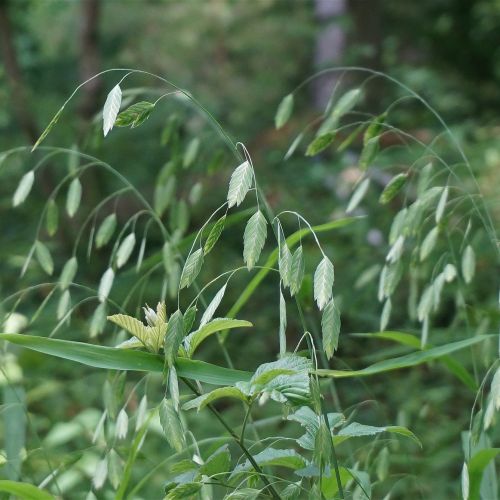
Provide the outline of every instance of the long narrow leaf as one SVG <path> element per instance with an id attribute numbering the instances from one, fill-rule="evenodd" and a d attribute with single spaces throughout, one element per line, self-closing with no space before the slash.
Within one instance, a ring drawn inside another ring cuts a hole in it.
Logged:
<path id="1" fill-rule="evenodd" d="M 22 334 L 10 334 L 0 333 L 0 339 L 46 354 L 81 363 L 92 367 L 115 370 L 126 370 L 162 372 L 164 364 L 161 356 L 149 353 L 94 345 L 83 343 Z M 215 385 L 233 385 L 237 382 L 250 380 L 252 373 L 229 369 L 200 361 L 177 358 L 176 365 L 178 376 Z"/>
<path id="2" fill-rule="evenodd" d="M 480 335 L 472 338 L 412 353 L 402 356 L 378 362 L 363 369 L 357 370 L 331 370 L 321 369 L 315 372 L 320 376 L 336 378 L 358 377 L 367 376 L 390 371 L 419 365 L 445 356 L 462 349 L 469 347 L 492 337 L 491 335 Z"/>

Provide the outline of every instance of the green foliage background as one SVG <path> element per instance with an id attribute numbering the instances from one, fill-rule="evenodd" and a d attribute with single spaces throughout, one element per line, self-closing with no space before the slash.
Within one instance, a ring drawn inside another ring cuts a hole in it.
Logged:
<path id="1" fill-rule="evenodd" d="M 242 141 L 251 153 L 260 184 L 274 210 L 297 210 L 314 225 L 342 217 L 358 175 L 359 140 L 343 151 L 308 158 L 297 154 L 285 163 L 282 158 L 295 134 L 319 114 L 314 83 L 306 86 L 297 94 L 294 115 L 284 129 L 274 129 L 274 116 L 280 100 L 314 72 L 333 65 L 366 66 L 385 71 L 425 97 L 446 120 L 471 161 L 473 172 L 497 229 L 500 217 L 498 171 L 500 164 L 498 109 L 500 102 L 500 4 L 495 0 L 468 2 L 457 0 L 346 2 L 343 14 L 322 22 L 314 12 L 320 2 L 274 0 L 106 1 L 100 3 L 94 64 L 97 71 L 113 67 L 136 68 L 159 74 L 192 93 L 236 140 Z M 354 456 L 369 464 L 375 482 L 380 459 L 370 456 L 386 445 L 390 450 L 390 476 L 374 486 L 374 499 L 392 489 L 394 498 L 456 498 L 460 493 L 460 476 L 464 455 L 460 434 L 468 429 L 476 395 L 437 362 L 407 370 L 336 382 L 341 407 L 366 424 L 408 426 L 423 442 L 422 450 L 405 441 L 381 438 L 374 449 L 361 442 L 342 452 L 340 459 Z M 98 453 L 90 441 L 104 404 L 111 409 L 110 392 L 128 395 L 140 376 L 120 377 L 4 345 L 1 365 L 14 384 L 5 384 L 1 439 L 16 432 L 21 443 L 26 420 L 25 458 L 19 475 L 8 471 L 9 464 L 0 465 L 0 475 L 38 484 L 56 467 L 61 467 L 61 482 L 75 498 L 85 497 Z M 45 143 L 75 149 L 106 160 L 151 200 L 165 164 L 179 171 L 174 198 L 186 199 L 197 181 L 202 184 L 201 200 L 190 206 L 185 235 L 197 230 L 225 197 L 228 177 L 236 165 L 217 133 L 190 107 L 177 100 L 164 100 L 145 124 L 136 130 L 116 129 L 103 142 L 99 115 L 107 93 L 119 79 L 113 72 L 100 78 L 90 108 L 85 108 L 85 92 L 65 112 Z M 0 151 L 35 142 L 21 119 L 13 88 L 24 86 L 21 106 L 39 133 L 85 75 L 84 53 L 89 51 L 80 38 L 86 2 L 20 0 L 3 3 L 12 27 L 11 41 L 17 56 L 21 80 L 13 80 L 5 63 L 0 69 Z M 380 206 L 377 198 L 392 175 L 410 167 L 422 152 L 395 134 L 388 137 L 369 192 L 356 213 L 363 219 L 320 238 L 336 269 L 335 284 L 342 312 L 341 343 L 332 367 L 360 369 L 376 361 L 408 352 L 407 347 L 377 339 L 350 338 L 349 333 L 378 331 L 381 306 L 377 300 L 377 278 L 360 287 L 356 283 L 365 270 L 384 264 L 389 227 L 404 199 Z M 71 156 L 55 155 L 23 206 L 12 209 L 12 196 L 22 175 L 32 166 L 32 159 L 27 154 L 10 156 L 1 164 L 0 231 L 0 292 L 2 300 L 34 283 L 44 283 L 49 278 L 35 261 L 20 279 L 19 275 L 50 190 L 73 168 Z M 498 267 L 495 234 L 486 234 L 476 215 L 465 211 L 459 216 L 472 221 L 471 239 L 476 250 L 477 274 L 467 293 L 467 306 L 460 310 L 452 293 L 444 297 L 428 340 L 438 345 L 484 333 L 498 333 Z M 236 367 L 248 370 L 273 359 L 279 348 L 276 286 L 266 281 L 237 317 L 254 322 L 254 332 L 229 335 L 227 345 Z M 83 219 L 101 199 L 122 186 L 113 177 L 92 168 L 83 175 L 83 202 L 76 217 L 70 220 L 64 213 L 65 188 L 58 197 L 61 226 L 52 241 L 41 232 L 54 257 L 56 277 L 71 253 Z M 477 189 L 436 119 L 417 102 L 394 108 L 393 122 L 426 144 L 433 143 L 459 176 L 459 186 L 470 193 Z M 17 311 L 35 320 L 27 332 L 45 335 L 54 328 L 57 300 L 50 300 L 38 316 L 37 309 L 49 295 L 50 287 L 43 285 L 23 297 Z M 223 236 L 209 267 L 202 270 L 201 284 L 227 269 L 224 263 L 241 261 L 243 220 Z M 370 85 L 354 119 L 382 113 L 405 92 L 379 78 Z M 88 234 L 84 234 L 78 247 L 80 283 L 95 288 L 109 263 L 109 252 L 100 249 L 85 259 Z M 136 485 L 146 472 L 173 453 L 158 428 L 156 438 L 147 440 L 133 472 Z M 478 383 L 498 355 L 493 340 L 456 356 Z M 342 29 L 346 44 L 338 60 L 315 63 L 318 38 L 329 22 Z M 392 305 L 390 328 L 419 334 L 420 326 L 408 316 L 409 282 L 405 276 Z M 55 336 L 61 339 L 89 340 L 89 322 L 97 303 L 85 302 Z M 163 281 L 152 277 L 140 303 L 131 302 L 129 312 L 139 317 L 142 303 L 156 304 Z M 188 415 L 199 440 L 210 438 L 216 425 L 209 414 Z M 120 226 L 138 209 L 138 201 L 126 193 L 114 207 Z M 120 304 L 138 278 L 131 268 L 113 288 L 112 299 Z M 142 498 L 154 498 L 170 473 L 167 463 L 141 491 Z M 221 305 L 228 310 L 249 278 L 239 273 Z M 216 341 L 203 347 L 203 360 L 225 364 Z M 298 316 L 290 315 L 287 334 L 294 346 L 303 333 Z M 307 314 L 313 317 L 312 281 L 308 279 L 300 292 Z M 200 142 L 199 151 L 189 169 L 182 168 L 188 146 L 196 137 Z M 152 232 L 146 256 L 161 259 L 161 238 Z M 359 86 L 366 76 L 352 71 L 342 81 L 342 89 Z M 153 85 L 148 75 L 134 75 L 127 84 L 138 89 Z M 307 266 L 312 269 L 322 256 L 307 239 Z M 232 422 L 241 422 L 241 407 L 231 405 L 220 407 Z M 94 342 L 112 346 L 115 337 L 108 325 Z M 256 409 L 255 419 L 276 416 L 266 405 Z M 168 226 L 180 219 L 173 208 L 162 218 Z M 161 376 L 152 382 L 151 394 L 161 398 Z M 283 435 L 294 432 L 277 420 L 273 425 Z M 16 302 L 2 301 L 0 312 L 6 315 Z M 493 446 L 499 437 L 498 424 L 489 433 Z M 160 139 L 170 130 L 174 132 L 165 146 Z M 134 394 L 128 406 L 133 411 L 139 404 Z M 435 249 L 434 263 L 446 248 Z"/>

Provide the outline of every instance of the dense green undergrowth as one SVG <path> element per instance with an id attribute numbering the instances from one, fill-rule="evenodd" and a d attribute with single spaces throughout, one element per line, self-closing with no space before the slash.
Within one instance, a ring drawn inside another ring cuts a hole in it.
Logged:
<path id="1" fill-rule="evenodd" d="M 322 221 L 293 207 L 283 206 L 266 180 L 267 173 L 243 143 L 234 142 L 212 115 L 188 92 L 159 77 L 142 71 L 112 70 L 104 73 L 116 77 L 94 128 L 106 137 L 101 149 L 115 147 L 113 136 L 120 133 L 131 144 L 137 131 L 116 131 L 117 127 L 146 129 L 156 116 L 163 123 L 159 137 L 168 157 L 157 173 L 139 172 L 148 183 L 141 189 L 121 173 L 120 168 L 78 147 L 51 147 L 44 143 L 52 128 L 71 115 L 70 104 L 80 87 L 63 105 L 34 146 L 4 152 L 2 164 L 20 162 L 25 169 L 12 196 L 13 210 L 20 210 L 46 169 L 57 166 L 59 179 L 41 208 L 35 234 L 24 259 L 13 259 L 23 281 L 15 293 L 3 299 L 2 365 L 4 440 L 1 492 L 28 498 L 280 498 L 450 498 L 462 494 L 463 498 L 493 500 L 498 494 L 495 466 L 496 414 L 500 406 L 500 373 L 498 366 L 497 236 L 491 209 L 479 190 L 473 168 L 448 127 L 424 99 L 386 75 L 358 68 L 331 70 L 364 77 L 359 86 L 342 93 L 336 86 L 326 109 L 318 116 L 296 111 L 308 80 L 283 99 L 276 112 L 275 126 L 287 144 L 279 158 L 285 169 L 278 188 L 301 180 L 299 167 L 316 169 L 323 185 L 329 182 L 327 167 L 336 170 L 334 187 L 345 205 Z M 69 390 L 57 375 L 73 362 L 82 381 L 75 391 L 88 391 L 65 421 L 48 422 L 39 405 Z M 420 106 L 442 129 L 435 138 L 426 142 L 398 128 L 396 111 L 403 105 Z M 371 115 L 361 104 L 375 78 L 397 87 L 402 96 L 386 109 Z M 54 380 L 34 382 L 46 354 L 65 360 L 54 364 Z M 433 463 L 454 481 L 437 485 L 426 476 Z M 103 199 L 93 199 L 91 186 L 104 181 L 109 192 Z M 132 80 L 141 77 L 159 84 L 153 88 L 132 88 Z M 139 144 L 133 161 L 139 170 L 148 150 Z M 386 399 L 396 406 L 387 411 L 376 401 Z M 108 370 L 103 382 L 95 368 Z M 233 165 L 228 179 L 223 165 Z M 436 440 L 435 427 L 444 426 Z M 204 181 L 207 173 L 217 182 Z"/>

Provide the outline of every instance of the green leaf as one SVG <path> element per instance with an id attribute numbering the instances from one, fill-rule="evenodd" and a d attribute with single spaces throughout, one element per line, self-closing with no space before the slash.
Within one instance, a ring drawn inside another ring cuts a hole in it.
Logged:
<path id="1" fill-rule="evenodd" d="M 323 347 L 328 359 L 332 358 L 334 353 L 337 349 L 341 324 L 340 316 L 340 312 L 333 299 L 331 299 L 324 309 L 321 322 L 322 330 L 322 339 Z"/>
<path id="2" fill-rule="evenodd" d="M 49 236 L 54 236 L 57 231 L 59 215 L 58 211 L 58 207 L 54 199 L 52 197 L 48 202 L 47 206 L 46 215 L 46 229 Z"/>
<path id="3" fill-rule="evenodd" d="M 20 482 L 5 480 L 0 480 L 0 491 L 5 493 L 9 493 L 13 495 L 24 500 L 54 500 L 54 497 L 50 494 L 30 484 Z"/>
<path id="4" fill-rule="evenodd" d="M 72 282 L 77 272 L 78 266 L 77 258 L 74 256 L 68 260 L 65 264 L 61 273 L 59 280 L 59 285 L 62 290 L 66 290 Z"/>
<path id="5" fill-rule="evenodd" d="M 290 449 L 277 449 L 269 447 L 263 451 L 253 456 L 253 458 L 257 464 L 261 467 L 278 466 L 288 468 L 294 470 L 304 468 L 307 464 L 306 460 L 294 450 Z M 248 471 L 252 469 L 252 466 L 248 460 L 246 462 L 235 467 L 231 476 L 233 476 L 239 473 Z"/>
<path id="6" fill-rule="evenodd" d="M 110 240 L 112 236 L 116 229 L 117 223 L 117 218 L 115 213 L 111 213 L 105 218 L 100 225 L 95 237 L 96 248 L 100 248 L 106 245 Z"/>
<path id="7" fill-rule="evenodd" d="M 346 213 L 350 213 L 356 209 L 365 196 L 367 192 L 370 185 L 370 178 L 365 178 L 358 186 L 352 195 L 347 206 Z"/>
<path id="8" fill-rule="evenodd" d="M 392 178 L 386 186 L 381 194 L 379 201 L 383 204 L 386 204 L 392 200 L 401 190 L 405 185 L 408 178 L 408 174 L 401 173 Z"/>
<path id="9" fill-rule="evenodd" d="M 331 145 L 337 133 L 333 132 L 328 132 L 315 138 L 308 146 L 305 155 L 308 156 L 314 156 L 325 150 L 329 146 Z"/>
<path id="10" fill-rule="evenodd" d="M 486 448 L 488 449 L 483 449 L 475 453 L 468 463 L 469 489 L 469 500 L 481 500 L 480 490 L 483 474 L 485 469 L 488 465 L 500 452 L 500 448 Z"/>
<path id="11" fill-rule="evenodd" d="M 258 260 L 261 252 L 264 246 L 267 234 L 267 221 L 259 209 L 249 220 L 245 228 L 244 235 L 244 242 L 243 259 L 247 266 L 248 270 L 250 270 L 254 267 Z"/>
<path id="12" fill-rule="evenodd" d="M 20 182 L 13 196 L 12 203 L 13 206 L 16 207 L 23 203 L 25 201 L 31 190 L 33 185 L 35 176 L 33 170 L 31 170 L 22 177 Z"/>
<path id="13" fill-rule="evenodd" d="M 358 377 L 374 375 L 380 373 L 411 367 L 426 363 L 474 345 L 492 337 L 491 335 L 479 335 L 468 339 L 451 343 L 441 346 L 429 348 L 398 357 L 381 361 L 359 370 L 333 370 L 320 369 L 314 372 L 320 376 L 336 378 Z"/>
<path id="14" fill-rule="evenodd" d="M 185 431 L 181 421 L 179 415 L 175 410 L 171 402 L 163 399 L 159 409 L 160 422 L 170 446 L 178 452 L 181 452 L 184 448 L 186 444 L 185 439 Z"/>
<path id="15" fill-rule="evenodd" d="M 214 297 L 206 309 L 202 316 L 200 323 L 200 328 L 206 324 L 212 319 L 214 314 L 221 302 L 224 296 L 227 284 L 226 282 L 221 288 Z"/>
<path id="16" fill-rule="evenodd" d="M 227 198 L 229 208 L 235 205 L 239 206 L 244 199 L 252 184 L 253 178 L 253 170 L 249 162 L 245 161 L 236 168 L 233 173 L 230 180 Z"/>
<path id="17" fill-rule="evenodd" d="M 184 331 L 184 325 L 182 312 L 178 310 L 173 313 L 168 322 L 165 338 L 165 344 L 164 348 L 165 354 L 165 359 L 169 367 L 173 365 L 177 356 L 178 351 L 185 334 Z"/>
<path id="18" fill-rule="evenodd" d="M 405 427 L 399 426 L 394 426 L 376 427 L 355 422 L 352 423 L 340 430 L 337 434 L 337 436 L 344 437 L 357 437 L 370 436 L 385 432 L 402 435 L 411 439 L 422 448 L 422 444 L 415 434 Z"/>
<path id="19" fill-rule="evenodd" d="M 185 348 L 189 358 L 191 357 L 199 346 L 206 338 L 215 333 L 226 330 L 243 327 L 249 327 L 254 326 L 250 322 L 243 320 L 224 318 L 217 318 L 202 326 L 197 330 L 188 335 L 185 340 Z"/>
<path id="20" fill-rule="evenodd" d="M 124 238 L 119 247 L 116 254 L 116 264 L 117 268 L 121 268 L 125 265 L 133 251 L 136 242 L 136 238 L 134 233 L 130 233 L 126 238 Z"/>
<path id="21" fill-rule="evenodd" d="M 364 146 L 361 153 L 359 161 L 359 166 L 361 170 L 366 170 L 372 163 L 377 155 L 379 151 L 379 136 L 370 139 Z"/>
<path id="22" fill-rule="evenodd" d="M 121 104 L 122 98 L 122 92 L 120 86 L 117 84 L 108 94 L 103 109 L 103 133 L 105 137 L 112 129 L 118 115 Z"/>
<path id="23" fill-rule="evenodd" d="M 42 268 L 48 275 L 52 275 L 54 269 L 54 265 L 52 257 L 49 250 L 47 246 L 40 241 L 37 240 L 35 243 L 35 253 L 38 261 Z"/>
<path id="24" fill-rule="evenodd" d="M 185 263 L 184 267 L 182 271 L 180 282 L 180 289 L 190 286 L 194 281 L 198 275 L 202 267 L 203 263 L 203 251 L 201 248 L 190 254 Z"/>
<path id="25" fill-rule="evenodd" d="M 392 309 L 392 303 L 389 297 L 385 302 L 382 312 L 380 320 L 380 331 L 384 331 L 386 328 L 388 324 L 391 315 Z"/>
<path id="26" fill-rule="evenodd" d="M 221 398 L 230 398 L 237 399 L 244 402 L 247 402 L 248 398 L 241 390 L 235 387 L 222 387 L 214 390 L 208 393 L 202 395 L 188 402 L 183 405 L 183 410 L 189 410 L 195 408 L 199 411 L 209 404 Z"/>
<path id="27" fill-rule="evenodd" d="M 162 357 L 151 353 L 99 346 L 78 342 L 20 334 L 4 334 L 0 334 L 0 340 L 5 340 L 38 352 L 81 363 L 85 365 L 97 368 L 115 370 L 157 372 L 162 373 L 164 365 Z M 178 376 L 214 385 L 233 385 L 240 381 L 250 381 L 252 374 L 244 371 L 228 369 L 200 361 L 177 358 L 176 365 Z"/>
<path id="28" fill-rule="evenodd" d="M 334 280 L 334 269 L 333 265 L 326 255 L 325 255 L 319 265 L 318 265 L 314 275 L 314 298 L 316 301 L 320 312 L 330 300 L 332 295 L 332 291 Z"/>
<path id="29" fill-rule="evenodd" d="M 66 204 L 66 211 L 71 219 L 76 213 L 80 205 L 82 194 L 82 186 L 79 178 L 74 178 L 70 184 L 67 195 Z"/>
<path id="30" fill-rule="evenodd" d="M 187 168 L 191 166 L 195 159 L 198 153 L 200 145 L 200 140 L 197 138 L 193 138 L 188 144 L 183 157 L 183 168 Z"/>
<path id="31" fill-rule="evenodd" d="M 290 292 L 293 297 L 300 289 L 302 284 L 304 273 L 305 265 L 302 246 L 299 246 L 293 254 L 291 263 L 290 268 Z"/>
<path id="32" fill-rule="evenodd" d="M 170 177 L 166 182 L 162 182 L 157 184 L 155 188 L 154 197 L 154 210 L 158 216 L 162 216 L 168 207 L 173 198 L 176 188 L 176 184 L 177 182 L 175 177 Z"/>
<path id="33" fill-rule="evenodd" d="M 471 282 L 474 276 L 475 272 L 476 262 L 475 253 L 472 247 L 468 245 L 465 250 L 462 257 L 462 273 L 464 280 L 467 284 Z"/>
<path id="34" fill-rule="evenodd" d="M 276 129 L 280 129 L 286 124 L 290 117 L 292 113 L 294 104 L 294 99 L 293 94 L 289 94 L 283 98 L 277 110 L 275 117 L 275 123 Z"/>
<path id="35" fill-rule="evenodd" d="M 231 456 L 227 445 L 224 445 L 213 453 L 212 455 L 208 457 L 204 464 L 201 465 L 198 472 L 200 478 L 203 475 L 210 477 L 215 475 L 219 475 L 223 473 L 229 472 L 231 465 Z"/>
<path id="36" fill-rule="evenodd" d="M 200 490 L 203 484 L 194 482 L 179 484 L 169 491 L 165 497 L 165 500 L 177 500 L 192 499 Z"/>
<path id="37" fill-rule="evenodd" d="M 124 111 L 119 114 L 115 122 L 115 126 L 120 127 L 129 127 L 134 128 L 140 125 L 148 119 L 154 107 L 154 104 L 146 101 L 142 101 L 132 105 Z"/>
<path id="38" fill-rule="evenodd" d="M 431 253 L 435 247 L 438 239 L 439 231 L 438 226 L 432 228 L 429 232 L 424 239 L 420 248 L 420 262 L 424 261 Z"/>
<path id="39" fill-rule="evenodd" d="M 221 235 L 225 225 L 226 215 L 224 215 L 216 221 L 214 225 L 210 231 L 208 236 L 205 242 L 204 249 L 204 254 L 207 255 L 213 248 L 217 242 Z"/>
<path id="40" fill-rule="evenodd" d="M 43 141 L 47 136 L 58 121 L 60 117 L 61 116 L 65 106 L 63 105 L 57 112 L 49 123 L 36 142 L 31 150 L 32 153 Z"/>

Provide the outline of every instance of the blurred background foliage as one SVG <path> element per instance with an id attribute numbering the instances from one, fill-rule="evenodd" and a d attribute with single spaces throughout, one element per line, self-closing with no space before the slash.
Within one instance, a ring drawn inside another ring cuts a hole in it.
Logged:
<path id="1" fill-rule="evenodd" d="M 393 0 L 202 0 L 77 0 L 0 0 L 0 39 L 3 63 L 0 67 L 0 151 L 32 143 L 78 83 L 108 68 L 135 68 L 159 74 L 192 93 L 236 140 L 243 141 L 250 151 L 260 180 L 274 210 L 297 210 L 315 225 L 342 216 L 359 173 L 356 166 L 361 144 L 356 140 L 342 152 L 307 159 L 297 154 L 285 163 L 282 156 L 297 133 L 322 111 L 336 83 L 345 89 L 362 84 L 367 75 L 355 72 L 327 74 L 302 88 L 296 95 L 296 111 L 285 129 L 274 130 L 274 115 L 281 98 L 315 72 L 333 66 L 361 66 L 384 71 L 423 96 L 446 119 L 468 156 L 498 228 L 500 148 L 500 2 L 496 0 L 423 0 L 416 2 Z M 99 113 L 107 93 L 120 77 L 109 72 L 81 89 L 47 140 L 47 144 L 76 149 L 108 161 L 151 201 L 165 168 L 178 172 L 173 205 L 163 216 L 167 225 L 182 221 L 187 235 L 202 225 L 207 215 L 224 200 L 228 176 L 235 165 L 220 136 L 181 99 L 164 100 L 147 123 L 137 130 L 115 130 L 103 143 Z M 365 423 L 408 425 L 425 443 L 422 451 L 392 442 L 391 475 L 395 498 L 457 498 L 463 453 L 459 435 L 467 429 L 474 396 L 438 365 L 357 382 L 338 383 L 341 407 L 361 413 Z M 89 441 L 101 412 L 105 374 L 11 348 L 3 358 L 23 402 L 17 416 L 27 415 L 25 451 L 20 478 L 39 484 L 54 466 L 61 467 L 61 488 L 83 496 L 99 453 Z M 368 216 L 356 223 L 320 238 L 336 266 L 336 289 L 342 303 L 343 333 L 378 331 L 381 306 L 376 299 L 377 281 L 364 272 L 384 262 L 389 224 L 402 203 L 380 208 L 376 200 L 391 172 L 407 170 L 422 153 L 390 133 L 372 180 L 375 188 L 355 214 Z M 11 199 L 21 176 L 42 157 L 25 153 L 7 157 L 0 168 L 2 183 L 1 212 L 0 291 L 4 299 L 30 285 L 48 280 L 34 261 L 23 278 L 18 276 L 32 245 L 40 214 L 54 187 L 81 161 L 57 154 L 41 172 L 27 202 L 14 211 Z M 229 337 L 228 346 L 237 366 L 247 370 L 274 357 L 277 350 L 277 300 L 275 284 L 265 285 L 238 316 L 254 321 L 255 333 Z M 54 256 L 56 276 L 73 251 L 73 244 L 87 213 L 121 184 L 102 171 L 90 169 L 81 177 L 84 190 L 82 208 L 72 220 L 61 211 L 60 230 L 48 244 Z M 470 331 L 487 330 L 498 322 L 494 253 L 484 232 L 475 224 L 478 266 L 482 278 L 474 285 L 472 307 L 465 312 Z M 410 101 L 391 110 L 392 121 L 427 145 L 437 137 L 436 146 L 453 165 L 462 161 L 434 116 L 422 106 Z M 403 350 L 369 340 L 363 344 L 343 336 L 335 367 L 359 367 Z M 359 112 L 377 115 L 407 93 L 384 79 L 373 79 L 368 85 Z M 95 289 L 109 262 L 109 251 L 93 251 L 90 259 L 85 258 L 88 233 L 84 233 L 76 253 L 80 259 L 78 282 Z M 241 251 L 242 222 L 236 231 L 223 236 L 217 256 L 203 272 L 202 283 L 226 269 L 225 262 L 237 262 Z M 78 340 L 88 339 L 89 323 L 97 303 L 85 302 L 55 335 Z M 447 298 L 429 338 L 436 343 L 466 335 L 450 328 L 458 314 L 452 297 Z M 135 479 L 168 454 L 166 442 L 149 440 L 138 462 Z M 405 331 L 419 331 L 407 314 L 408 282 L 403 283 L 390 325 Z M 23 296 L 17 310 L 31 319 L 52 288 L 43 286 Z M 54 328 L 57 302 L 54 296 L 29 329 L 44 335 Z M 138 314 L 140 304 L 157 302 L 163 281 L 153 276 L 146 290 L 130 304 L 129 311 Z M 113 205 L 121 225 L 139 208 L 133 196 L 125 194 Z M 160 85 L 147 75 L 133 75 L 124 88 L 135 87 L 142 100 L 146 88 Z M 120 304 L 137 278 L 132 269 L 113 290 L 113 299 Z M 228 309 L 249 278 L 238 274 L 224 303 Z M 150 499 L 169 471 L 161 469 L 140 494 Z M 180 200 L 188 200 L 197 182 L 203 191 L 199 200 L 188 202 L 189 218 L 179 213 Z M 161 238 L 150 232 L 147 256 L 153 258 L 161 249 Z M 491 362 L 495 350 L 490 346 L 478 354 L 480 372 Z M 289 318 L 289 334 L 295 344 L 302 334 L 297 317 Z M 223 361 L 215 342 L 203 352 L 204 359 Z M 7 436 L 13 416 L 5 412 L 0 435 Z M 200 415 L 200 437 L 208 436 L 209 417 Z M 7 465 L 0 467 L 0 474 L 12 478 L 20 475 Z M 96 341 L 112 344 L 108 326 Z M 305 303 L 311 305 L 310 283 L 301 290 Z M 464 189 L 474 189 L 471 177 L 460 176 Z M 197 149 L 193 163 L 185 159 L 189 147 Z M 6 314 L 16 303 L 12 299 L 1 303 Z M 126 394 L 139 378 L 128 377 Z M 55 199 L 64 206 L 64 189 Z M 311 264 L 319 258 L 312 249 Z M 40 238 L 48 240 L 42 227 Z M 358 283 L 362 275 L 369 284 Z"/>

